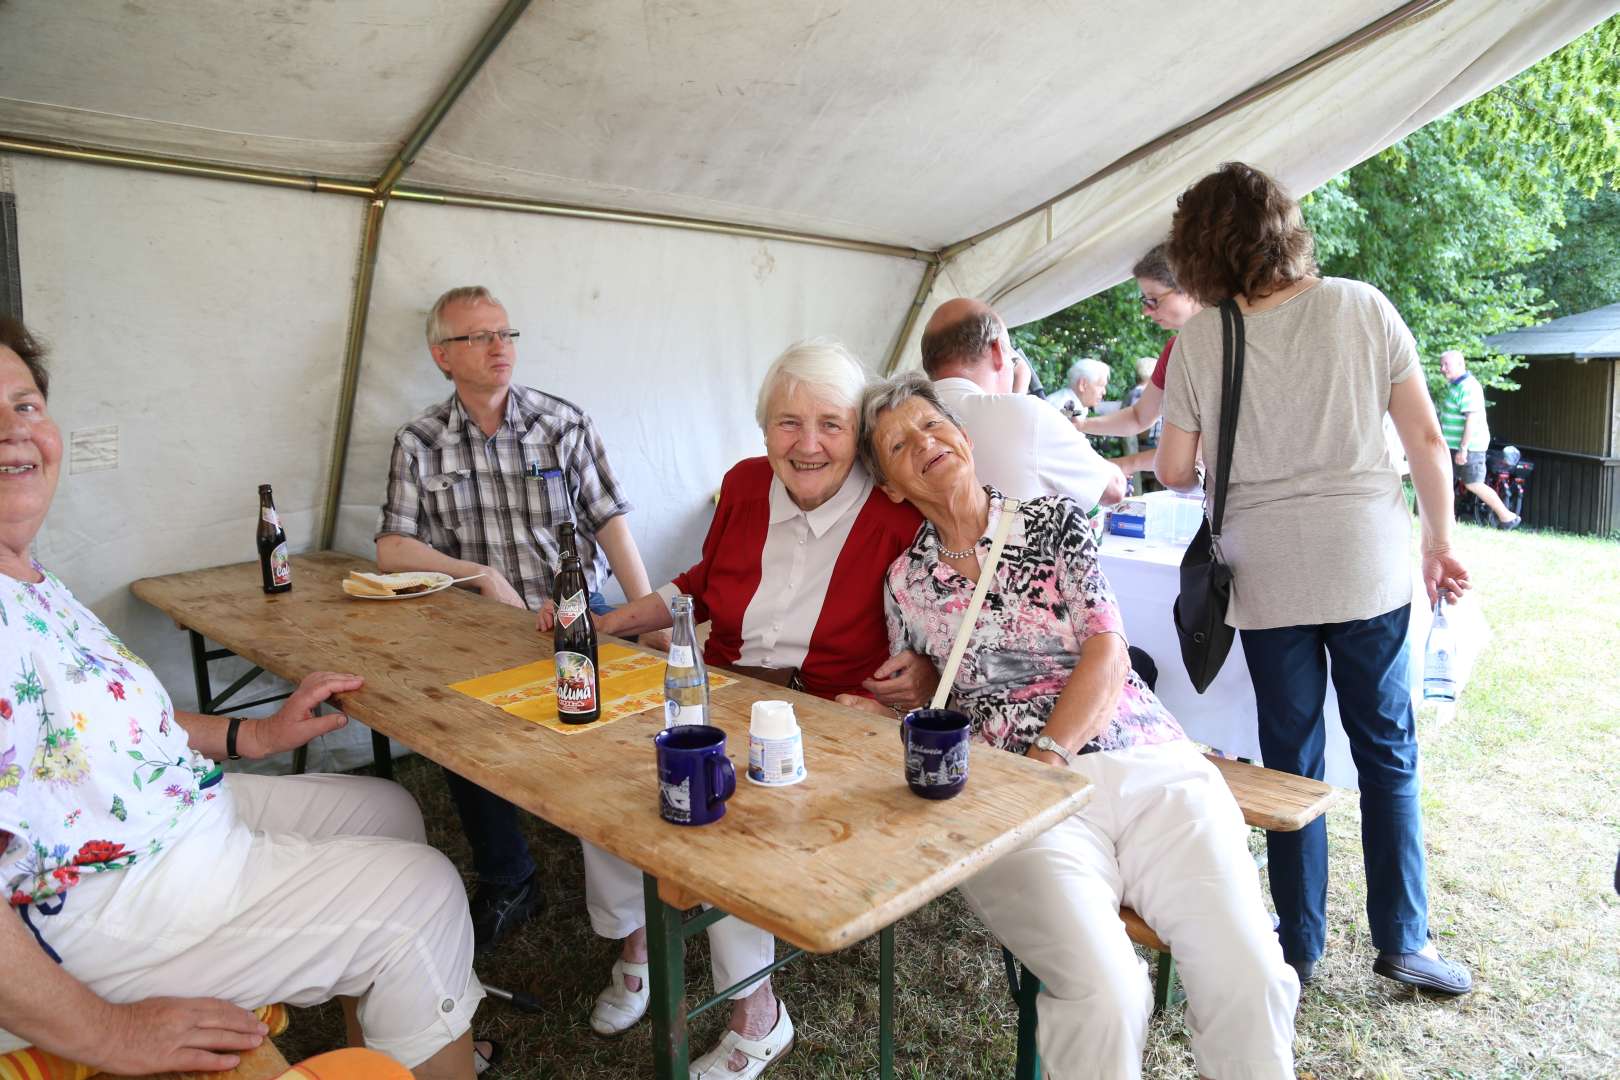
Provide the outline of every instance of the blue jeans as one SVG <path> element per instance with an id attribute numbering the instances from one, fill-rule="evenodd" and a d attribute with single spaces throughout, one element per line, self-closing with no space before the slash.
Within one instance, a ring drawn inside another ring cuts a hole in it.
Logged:
<path id="1" fill-rule="evenodd" d="M 446 768 L 444 774 L 451 798 L 455 805 L 471 850 L 475 869 L 480 883 L 504 886 L 517 886 L 533 875 L 536 865 L 530 853 L 516 806 Z M 598 591 L 588 596 L 588 605 L 593 614 L 600 615 L 613 610 Z"/>
<path id="2" fill-rule="evenodd" d="M 1324 704 L 1330 656 L 1332 680 L 1359 779 L 1368 922 L 1373 942 L 1380 952 L 1415 952 L 1427 944 L 1426 874 L 1419 797 L 1418 756 L 1406 641 L 1410 604 L 1373 618 L 1340 623 L 1239 631 L 1257 699 L 1261 750 L 1267 767 L 1320 780 L 1324 776 Z M 1267 832 L 1269 879 L 1280 922 L 1279 935 L 1285 957 L 1294 962 L 1318 960 L 1324 949 L 1328 861 L 1325 817 L 1297 832 Z"/>

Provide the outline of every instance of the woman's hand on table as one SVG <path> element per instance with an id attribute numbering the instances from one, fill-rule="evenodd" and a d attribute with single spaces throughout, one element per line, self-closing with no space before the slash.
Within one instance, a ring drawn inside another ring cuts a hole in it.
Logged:
<path id="1" fill-rule="evenodd" d="M 938 672 L 930 661 L 912 650 L 904 650 L 885 661 L 862 686 L 874 694 L 878 703 L 898 712 L 908 711 L 926 704 L 931 698 L 939 682 Z"/>
<path id="2" fill-rule="evenodd" d="M 1039 761 L 1062 768 L 1068 769 L 1068 764 L 1054 752 L 1036 749 L 1032 747 L 1024 753 L 1028 759 Z"/>
<path id="3" fill-rule="evenodd" d="M 636 640 L 642 646 L 661 652 L 668 652 L 671 644 L 671 635 L 669 630 L 656 630 L 640 634 Z"/>
<path id="4" fill-rule="evenodd" d="M 359 675 L 328 672 L 315 672 L 305 677 L 276 714 L 270 717 L 244 721 L 238 740 L 240 755 L 250 758 L 260 758 L 301 747 L 316 738 L 344 726 L 349 718 L 341 712 L 316 714 L 316 707 L 335 695 L 356 690 L 364 684 Z"/>
<path id="5" fill-rule="evenodd" d="M 112 1074 L 134 1076 L 162 1073 L 217 1071 L 236 1067 L 240 1053 L 258 1047 L 266 1037 L 267 1027 L 250 1011 L 223 1000 L 204 998 L 156 997 L 126 1004 L 110 1005 L 104 1057 L 91 1063 Z"/>
<path id="6" fill-rule="evenodd" d="M 835 699 L 836 703 L 892 719 L 896 716 L 894 710 L 883 705 L 874 699 L 855 694 L 838 694 Z"/>

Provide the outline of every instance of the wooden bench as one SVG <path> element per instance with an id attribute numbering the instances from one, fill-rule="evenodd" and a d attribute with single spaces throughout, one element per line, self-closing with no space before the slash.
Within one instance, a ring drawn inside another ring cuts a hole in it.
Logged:
<path id="1" fill-rule="evenodd" d="M 1269 831 L 1299 831 L 1327 811 L 1339 790 L 1325 783 L 1210 754 L 1205 756 L 1221 772 L 1248 825 Z M 1040 1062 L 1036 1041 L 1036 1002 L 1041 982 L 1009 952 L 1002 949 L 1012 995 L 1019 1008 L 1016 1080 L 1039 1080 Z M 1175 997 L 1175 967 L 1171 949 L 1134 910 L 1122 906 L 1118 914 L 1131 941 L 1156 953 L 1154 981 L 1154 1013 L 1162 1011 Z"/>

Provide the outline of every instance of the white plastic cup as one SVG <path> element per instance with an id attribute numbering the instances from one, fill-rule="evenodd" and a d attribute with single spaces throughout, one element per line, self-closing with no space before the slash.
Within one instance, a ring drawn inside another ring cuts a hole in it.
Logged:
<path id="1" fill-rule="evenodd" d="M 759 701 L 751 707 L 749 762 L 746 776 L 751 782 L 764 786 L 790 786 L 803 780 L 807 774 L 804 762 L 802 735 L 791 703 L 783 701 Z"/>

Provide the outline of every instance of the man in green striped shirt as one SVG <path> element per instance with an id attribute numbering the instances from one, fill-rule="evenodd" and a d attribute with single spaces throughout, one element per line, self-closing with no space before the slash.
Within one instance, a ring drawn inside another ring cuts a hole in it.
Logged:
<path id="1" fill-rule="evenodd" d="M 1453 452 L 1454 470 L 1461 474 L 1465 487 L 1494 513 L 1501 528 L 1517 528 L 1521 519 L 1506 508 L 1495 491 L 1485 483 L 1485 461 L 1490 439 L 1483 388 L 1477 379 L 1468 373 L 1463 353 L 1449 349 L 1440 356 L 1442 373 L 1450 384 L 1441 400 L 1440 417 L 1441 428 L 1448 445 Z"/>

